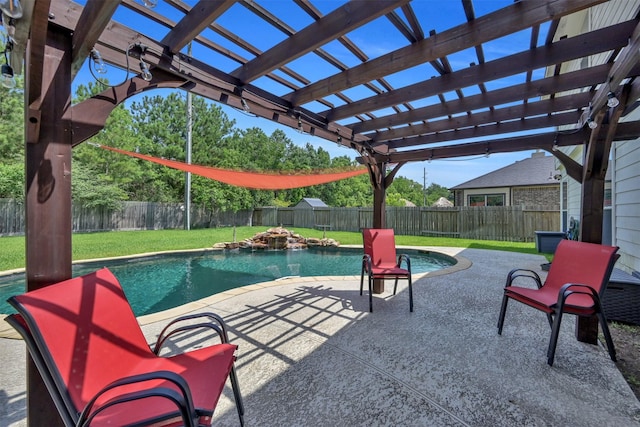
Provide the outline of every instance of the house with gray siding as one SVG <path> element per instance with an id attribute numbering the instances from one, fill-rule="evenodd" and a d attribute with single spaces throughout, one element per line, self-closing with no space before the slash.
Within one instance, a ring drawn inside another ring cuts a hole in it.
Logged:
<path id="1" fill-rule="evenodd" d="M 547 155 L 543 152 L 534 152 L 531 156 L 507 166 L 458 185 L 449 189 L 453 192 L 456 206 L 533 206 L 555 207 L 559 209 L 560 192 L 559 173 L 556 168 L 554 157 Z"/>
<path id="2" fill-rule="evenodd" d="M 615 266 L 629 273 L 640 272 L 640 139 L 629 141 L 614 141 L 612 146 L 605 188 L 603 243 L 619 246 L 621 257 Z M 640 0 L 612 0 L 561 20 L 555 38 L 566 36 L 570 37 L 588 31 L 595 30 L 614 23 L 623 22 L 636 17 L 640 11 Z M 581 206 L 581 184 L 568 176 L 558 161 L 557 166 L 561 173 L 561 208 L 564 225 L 572 216 L 579 217 Z M 563 64 L 561 72 L 566 72 L 604 63 L 610 59 L 608 54 L 599 54 L 589 58 L 591 63 L 587 64 L 580 61 L 567 62 Z M 582 165 L 584 154 L 584 145 L 560 148 L 566 154 Z M 620 120 L 620 122 L 640 120 L 640 113 L 637 109 Z M 553 75 L 555 70 L 549 68 L 547 75 Z M 559 131 L 571 131 L 571 127 Z"/>

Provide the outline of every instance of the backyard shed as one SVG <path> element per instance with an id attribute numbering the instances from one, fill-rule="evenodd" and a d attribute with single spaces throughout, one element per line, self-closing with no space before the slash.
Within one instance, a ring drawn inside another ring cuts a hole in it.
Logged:
<path id="1" fill-rule="evenodd" d="M 304 198 L 293 208 L 300 209 L 309 209 L 324 208 L 328 208 L 329 206 L 320 199 L 318 198 Z"/>

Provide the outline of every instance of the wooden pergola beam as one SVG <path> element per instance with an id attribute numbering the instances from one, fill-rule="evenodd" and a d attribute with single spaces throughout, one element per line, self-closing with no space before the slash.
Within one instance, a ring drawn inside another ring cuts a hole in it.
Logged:
<path id="1" fill-rule="evenodd" d="M 244 64 L 234 71 L 230 74 L 246 84 L 258 78 L 288 62 L 310 52 L 334 39 L 338 35 L 344 34 L 400 6 L 410 0 L 392 0 L 386 1 L 351 2 L 342 6 L 283 41 L 254 59 Z"/>
<path id="2" fill-rule="evenodd" d="M 566 15 L 603 2 L 605 0 L 546 0 L 548 1 L 519 2 L 476 19 L 472 24 L 464 24 L 374 59 L 345 71 L 316 82 L 283 97 L 295 105 L 301 105 L 366 82 L 424 63 L 440 58 L 472 46 L 493 40 L 540 23 Z"/>
<path id="3" fill-rule="evenodd" d="M 616 91 L 620 85 L 629 75 L 633 68 L 637 65 L 640 60 L 640 24 L 638 24 L 632 34 L 627 46 L 622 50 L 615 60 L 607 79 L 597 90 L 591 103 L 593 112 L 596 113 L 606 105 L 609 91 Z"/>
<path id="4" fill-rule="evenodd" d="M 73 78 L 77 73 L 90 53 L 102 33 L 109 23 L 120 2 L 119 0 L 89 0 L 83 9 L 80 17 L 77 23 L 72 42 L 72 65 L 71 70 Z"/>
<path id="5" fill-rule="evenodd" d="M 390 118 L 394 123 L 401 120 L 403 122 L 415 112 L 420 114 L 423 119 L 429 119 L 471 110 L 486 108 L 490 105 L 499 105 L 519 101 L 523 96 L 528 98 L 547 95 L 556 90 L 565 91 L 580 87 L 594 81 L 598 81 L 605 76 L 610 66 L 606 64 L 592 68 L 559 75 L 540 80 L 493 91 L 486 94 L 476 95 L 459 100 L 453 100 L 444 105 L 438 104 L 414 110 L 410 113 L 396 114 L 401 117 L 397 119 Z M 495 130 L 496 126 L 492 128 L 469 130 L 470 129 L 457 130 L 450 128 L 453 131 L 462 133 L 454 136 L 454 132 L 445 132 L 389 141 L 380 141 L 371 144 L 376 147 L 378 143 L 387 145 L 391 148 L 400 148 L 440 142 L 444 140 L 450 140 L 489 135 L 491 130 Z"/>
<path id="6" fill-rule="evenodd" d="M 629 21 L 611 27 L 591 32 L 578 36 L 561 40 L 549 46 L 544 46 L 518 53 L 438 77 L 413 84 L 399 89 L 363 99 L 331 110 L 320 112 L 330 120 L 338 120 L 349 117 L 364 111 L 377 110 L 408 100 L 415 100 L 425 98 L 460 88 L 460 82 L 464 82 L 465 86 L 470 86 L 487 81 L 518 74 L 552 65 L 595 54 L 624 46 L 628 40 L 626 34 L 637 25 L 639 21 Z M 350 127 L 356 132 L 365 132 L 378 128 L 384 119 L 382 117 L 373 121 L 355 124 Z"/>
<path id="7" fill-rule="evenodd" d="M 587 92 L 549 99 L 476 113 L 472 115 L 462 115 L 436 121 L 431 121 L 425 124 L 417 124 L 369 134 L 373 145 L 378 141 L 383 141 L 392 146 L 394 139 L 429 133 L 447 131 L 474 127 L 491 123 L 497 123 L 493 128 L 497 130 L 502 127 L 518 130 L 528 130 L 532 128 L 525 126 L 526 118 L 531 117 L 530 122 L 536 121 L 540 123 L 539 127 L 552 126 L 558 126 L 564 124 L 575 124 L 579 118 L 578 110 L 589 102 L 591 94 Z M 557 117 L 541 116 L 550 111 L 565 111 L 565 113 L 559 113 L 554 116 L 562 116 L 561 120 Z M 521 119 L 522 127 L 518 126 L 514 119 Z M 506 128 L 501 133 L 510 132 Z M 485 96 L 490 96 L 488 92 Z"/>
<path id="8" fill-rule="evenodd" d="M 236 0 L 200 0 L 172 29 L 162 40 L 161 43 L 167 46 L 169 53 L 177 53 L 206 28 L 217 18 L 223 14 L 226 10 L 236 3 Z"/>

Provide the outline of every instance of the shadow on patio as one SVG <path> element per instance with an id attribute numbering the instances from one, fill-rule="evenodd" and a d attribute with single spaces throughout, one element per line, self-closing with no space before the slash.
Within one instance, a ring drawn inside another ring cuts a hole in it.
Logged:
<path id="1" fill-rule="evenodd" d="M 472 267 L 445 275 L 428 275 L 414 282 L 415 312 L 409 313 L 406 286 L 401 287 L 396 297 L 388 293 L 374 296 L 374 313 L 368 313 L 368 298 L 359 294 L 359 277 L 292 281 L 243 293 L 209 305 L 206 309 L 220 313 L 230 326 L 231 340 L 239 345 L 238 372 L 245 403 L 247 425 L 260 426 L 354 426 L 387 425 L 421 426 L 606 425 L 627 426 L 638 425 L 640 404 L 603 348 L 577 342 L 573 335 L 573 318 L 564 321 L 554 367 L 547 366 L 545 354 L 550 331 L 544 314 L 518 304 L 510 304 L 503 335 L 498 337 L 496 325 L 505 277 L 508 271 L 516 266 L 538 269 L 545 258 L 534 255 L 467 249 L 458 254 L 471 260 Z M 237 416 L 229 388 L 222 397 L 214 418 L 214 425 L 237 426 Z M 163 321 L 144 326 L 148 338 L 159 332 Z"/>

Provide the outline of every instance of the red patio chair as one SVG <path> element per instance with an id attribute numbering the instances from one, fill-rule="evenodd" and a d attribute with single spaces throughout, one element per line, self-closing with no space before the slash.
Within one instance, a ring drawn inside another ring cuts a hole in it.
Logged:
<path id="1" fill-rule="evenodd" d="M 405 254 L 396 255 L 396 250 L 394 233 L 393 229 L 363 229 L 363 234 L 364 254 L 362 262 L 360 292 L 361 296 L 363 292 L 363 284 L 365 272 L 368 276 L 369 296 L 369 308 L 372 313 L 372 305 L 373 283 L 375 279 L 395 279 L 393 295 L 395 295 L 397 290 L 398 279 L 406 279 L 408 284 L 410 307 L 410 311 L 413 312 L 413 301 L 410 257 Z M 403 259 L 406 264 L 406 268 L 402 268 L 401 266 Z"/>
<path id="2" fill-rule="evenodd" d="M 220 317 L 212 313 L 201 313 L 184 316 L 170 322 L 160 334 L 153 350 L 149 346 L 118 281 L 106 267 L 94 273 L 68 280 L 17 296 L 8 299 L 18 312 L 5 318 L 22 336 L 65 425 L 109 425 L 114 426 L 147 425 L 210 425 L 213 413 L 226 382 L 229 377 L 242 426 L 244 410 L 234 367 L 236 345 L 229 343 L 225 325 Z M 215 334 L 221 342 L 167 357 L 159 355 L 164 343 L 178 334 L 192 333 L 201 329 Z"/>
<path id="3" fill-rule="evenodd" d="M 597 316 L 603 332 L 610 357 L 615 362 L 615 349 L 610 334 L 602 302 L 602 298 L 615 263 L 619 256 L 617 253 L 618 247 L 614 247 L 562 239 L 557 248 L 544 284 L 535 271 L 524 269 L 515 269 L 508 273 L 498 324 L 498 334 L 502 333 L 508 300 L 513 299 L 546 313 L 552 331 L 547 354 L 548 364 L 553 365 L 558 337 L 563 313 L 567 313 L 586 317 Z M 515 286 L 515 279 L 533 281 L 537 288 Z"/>

